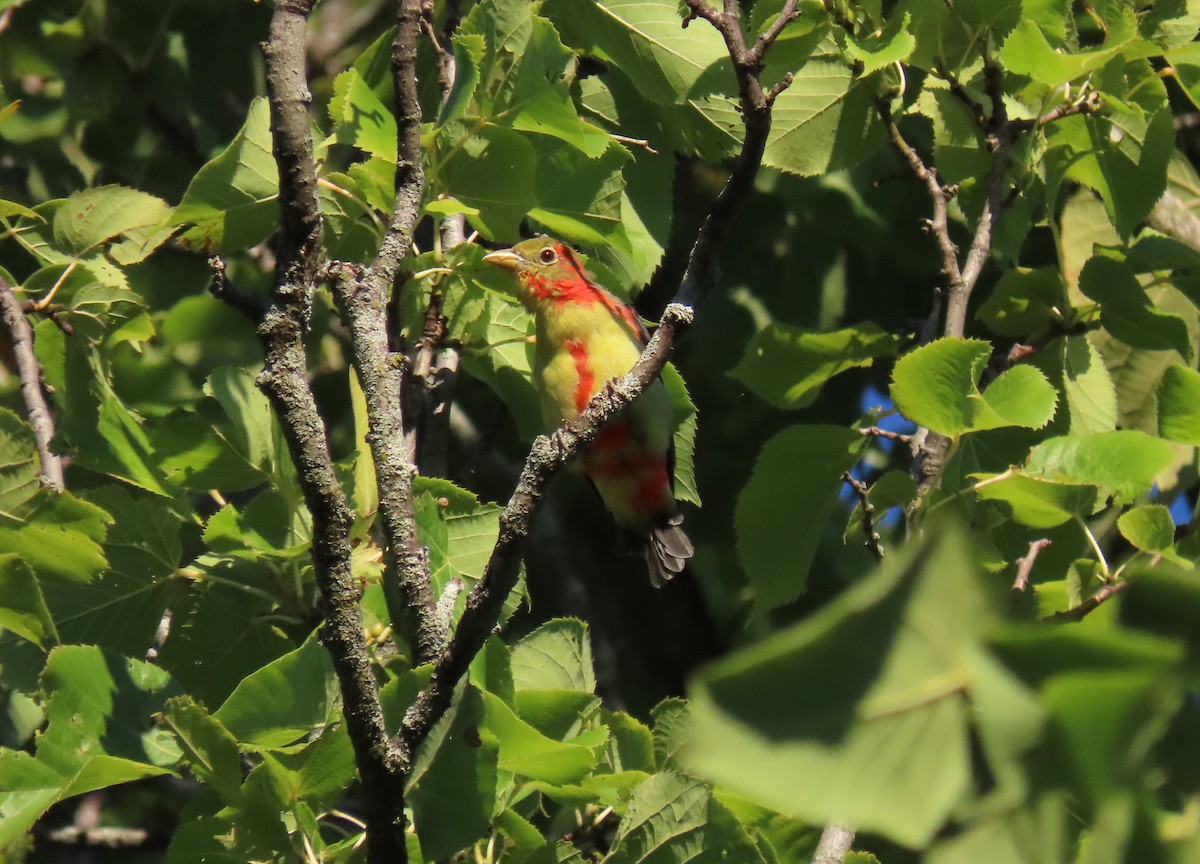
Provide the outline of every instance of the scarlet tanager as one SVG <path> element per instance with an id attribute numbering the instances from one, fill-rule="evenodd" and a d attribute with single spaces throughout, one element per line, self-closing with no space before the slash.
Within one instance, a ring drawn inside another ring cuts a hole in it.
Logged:
<path id="1" fill-rule="evenodd" d="M 517 298 L 535 316 L 536 334 L 534 377 L 547 430 L 553 430 L 564 420 L 577 418 L 589 401 L 608 381 L 625 375 L 638 360 L 648 337 L 635 311 L 597 283 L 569 246 L 553 238 L 537 237 L 486 255 L 482 260 L 515 273 Z M 580 456 L 584 470 L 617 523 L 645 540 L 646 556 L 651 582 L 657 587 L 682 571 L 695 550 L 684 532 L 674 493 L 673 405 L 662 380 L 656 380 L 619 416 L 607 424 Z"/>

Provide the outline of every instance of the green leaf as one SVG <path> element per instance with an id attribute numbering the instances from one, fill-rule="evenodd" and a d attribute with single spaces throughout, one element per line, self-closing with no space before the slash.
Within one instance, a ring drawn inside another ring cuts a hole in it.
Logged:
<path id="1" fill-rule="evenodd" d="M 275 230 L 278 220 L 278 171 L 272 155 L 268 101 L 259 97 L 250 106 L 245 124 L 231 143 L 221 154 L 201 168 L 191 182 L 171 221 L 176 225 L 192 225 L 178 239 L 182 245 L 209 253 L 227 253 L 249 248 L 264 240 Z"/>
<path id="2" fill-rule="evenodd" d="M 1080 275 L 1079 287 L 1084 294 L 1101 305 L 1101 324 L 1114 336 L 1131 346 L 1151 350 L 1176 350 L 1187 359 L 1192 353 L 1191 340 L 1186 323 L 1179 317 L 1156 309 L 1127 263 L 1097 254 L 1085 265 Z"/>
<path id="3" fill-rule="evenodd" d="M 1070 418 L 1070 430 L 1073 435 L 1114 431 L 1117 425 L 1118 415 L 1116 392 L 1112 379 L 1099 353 L 1086 336 L 1069 336 L 1062 340 L 1061 356 L 1063 367 L 1063 388 Z"/>
<path id="4" fill-rule="evenodd" d="M 1017 365 L 1000 374 L 987 388 L 974 406 L 972 425 L 973 430 L 995 429 L 1010 426 L 1038 429 L 1047 425 L 1053 417 L 1057 404 L 1057 393 L 1041 371 L 1029 365 Z"/>
<path id="5" fill-rule="evenodd" d="M 173 605 L 171 630 L 157 661 L 172 673 L 191 695 L 208 705 L 220 705 L 247 676 L 295 648 L 295 642 L 280 625 L 272 592 L 278 592 L 274 573 L 259 560 L 206 563 L 185 597 Z M 221 582 L 208 582 L 205 578 L 209 571 Z M 303 632 L 295 635 L 298 641 L 308 634 Z"/>
<path id="6" fill-rule="evenodd" d="M 484 704 L 483 724 L 480 731 L 493 735 L 498 743 L 498 765 L 501 769 L 532 779 L 557 784 L 568 784 L 582 779 L 598 764 L 600 748 L 607 738 L 607 729 L 601 727 L 593 732 L 603 731 L 601 736 L 589 736 L 587 747 L 580 743 L 560 742 L 546 736 L 520 719 L 502 699 L 485 691 L 482 695 Z M 598 738 L 597 746 L 593 745 L 592 738 Z"/>
<path id="7" fill-rule="evenodd" d="M 484 736 L 478 731 L 484 715 L 483 697 L 477 689 L 467 686 L 448 713 L 435 726 L 420 750 L 405 796 L 410 803 L 422 854 L 425 860 L 446 859 L 488 833 L 496 804 L 498 745 L 492 735 Z"/>
<path id="8" fill-rule="evenodd" d="M 189 696 L 169 700 L 165 705 L 163 716 L 165 725 L 174 732 L 191 772 L 200 782 L 217 791 L 225 802 L 235 804 L 240 802 L 242 779 L 241 757 L 234 738 L 225 727 Z"/>
<path id="9" fill-rule="evenodd" d="M 1175 526 L 1168 508 L 1161 505 L 1144 505 L 1127 511 L 1121 515 L 1117 521 L 1118 529 L 1123 537 L 1132 545 L 1141 551 L 1162 553 L 1170 550 L 1174 543 Z"/>
<path id="10" fill-rule="evenodd" d="M 48 807 L 63 799 L 150 776 L 166 774 L 180 754 L 168 734 L 155 728 L 153 716 L 178 689 L 165 672 L 151 665 L 104 652 L 93 646 L 60 646 L 52 650 L 42 677 L 48 726 L 38 738 L 35 758 L 24 752 L 0 751 L 0 811 L 6 815 L 0 822 L 0 848 L 4 848 L 31 827 Z"/>
<path id="11" fill-rule="evenodd" d="M 1135 568 L 1129 578 L 1129 587 L 1121 601 L 1119 612 L 1121 624 L 1138 630 L 1121 630 L 1131 637 L 1137 636 L 1148 646 L 1140 653 L 1148 653 L 1149 648 L 1157 648 L 1161 664 L 1173 658 L 1178 644 L 1185 647 L 1193 674 L 1200 666 L 1200 635 L 1193 624 L 1200 609 L 1200 595 L 1195 574 L 1165 565 L 1158 566 Z M 1111 659 L 1113 664 L 1130 665 L 1131 652 L 1121 652 Z M 1145 657 L 1142 663 L 1147 664 L 1152 658 Z"/>
<path id="12" fill-rule="evenodd" d="M 545 88 L 526 103 L 512 121 L 512 128 L 522 131 L 551 136 L 567 143 L 592 159 L 599 157 L 609 149 L 613 139 L 604 131 L 580 118 L 567 90 L 563 88 Z"/>
<path id="13" fill-rule="evenodd" d="M 89 496 L 112 520 L 103 541 L 107 571 L 83 584 L 54 580 L 43 583 L 45 597 L 65 641 L 93 643 L 127 654 L 140 655 L 152 644 L 164 611 L 182 587 L 173 577 L 182 557 L 181 526 L 178 516 L 144 493 L 135 495 L 119 487 L 89 490 Z"/>
<path id="14" fill-rule="evenodd" d="M 36 438 L 31 426 L 9 410 L 0 408 L 0 512 L 7 513 L 17 511 L 40 490 L 40 465 L 36 450 Z"/>
<path id="15" fill-rule="evenodd" d="M 978 383 L 991 352 L 990 344 L 982 341 L 948 337 L 921 346 L 900 359 L 894 369 L 891 393 L 900 411 L 914 421 L 944 435 L 957 437 L 967 432 L 1013 425 L 1036 429 L 1045 426 L 1053 416 L 1057 400 L 1056 392 L 1040 371 L 1028 366 L 1015 366 L 1000 376 L 981 394 Z"/>
<path id="16" fill-rule="evenodd" d="M 650 861 L 677 864 L 693 861 L 709 864 L 724 860 L 730 864 L 762 864 L 763 858 L 747 832 L 729 810 L 714 798 L 708 786 L 693 778 L 670 770 L 653 776 L 636 787 L 627 805 L 606 861 L 610 864 L 642 864 Z"/>
<path id="17" fill-rule="evenodd" d="M 397 157 L 397 127 L 392 111 L 363 79 L 359 71 L 353 67 L 342 72 L 334 79 L 333 96 L 329 104 L 329 116 L 335 127 L 334 137 L 338 143 L 351 145 L 371 156 L 381 158 L 394 164 Z"/>
<path id="18" fill-rule="evenodd" d="M 520 222 L 537 203 L 535 178 L 538 166 L 538 151 L 523 134 L 502 127 L 488 126 L 470 134 L 460 121 L 453 121 L 437 138 L 436 152 L 442 154 L 437 163 L 437 179 L 445 193 L 468 206 L 468 218 L 487 238 L 499 241 L 518 239 Z"/>
<path id="19" fill-rule="evenodd" d="M 1057 121 L 1049 127 L 1048 137 L 1050 149 L 1045 159 L 1053 190 L 1057 189 L 1060 178 L 1080 183 L 1093 189 L 1100 195 L 1112 223 L 1123 238 L 1129 237 L 1141 221 L 1145 219 L 1166 188 L 1167 168 L 1173 148 L 1174 136 L 1171 114 L 1165 105 L 1147 115 L 1140 110 L 1128 115 L 1114 115 L 1110 118 L 1076 115 Z M 1151 69 L 1146 74 L 1152 79 L 1154 74 Z"/>
<path id="20" fill-rule="evenodd" d="M 1031 476 L 1017 472 L 1007 472 L 982 478 L 975 488 L 981 500 L 995 500 L 1006 504 L 1014 520 L 1027 527 L 1042 529 L 1061 525 L 1077 515 L 1089 515 L 1094 511 L 1097 499 L 1097 490 L 1092 486 L 1081 483 L 1063 482 Z"/>
<path id="21" fill-rule="evenodd" d="M 764 611 L 793 600 L 804 591 L 808 573 L 841 485 L 841 475 L 858 461 L 862 438 L 853 430 L 830 426 L 797 426 L 776 434 L 763 448 L 750 479 L 738 499 L 734 522 L 740 559 L 754 591 L 757 608 Z"/>
<path id="22" fill-rule="evenodd" d="M 1200 373 L 1177 363 L 1167 366 L 1158 385 L 1157 394 L 1159 435 L 1168 440 L 1195 446 L 1200 445 Z"/>
<path id="23" fill-rule="evenodd" d="M 609 729 L 608 760 L 613 772 L 632 771 L 641 771 L 652 774 L 655 769 L 654 740 L 650 729 L 635 718 L 623 712 L 613 712 L 605 710 L 601 713 L 603 722 Z"/>
<path id="24" fill-rule="evenodd" d="M 1025 338 L 1046 328 L 1056 317 L 1056 310 L 1063 311 L 1068 306 L 1063 278 L 1057 268 L 1046 267 L 1037 269 L 1015 268 L 1006 270 L 991 293 L 980 307 L 977 316 L 991 330 L 1000 335 L 1016 338 Z"/>
<path id="25" fill-rule="evenodd" d="M 534 206 L 529 210 L 529 216 L 553 234 L 569 241 L 591 245 L 610 243 L 620 227 L 622 194 L 624 187 L 622 169 L 631 157 L 624 148 L 614 147 L 599 158 L 589 159 L 578 151 L 555 142 L 535 142 L 537 157 Z"/>
<path id="26" fill-rule="evenodd" d="M 314 632 L 301 647 L 273 661 L 244 679 L 213 715 L 241 743 L 252 748 L 273 749 L 291 744 L 327 722 L 337 703 L 337 688 L 328 654 L 318 641 Z"/>
<path id="27" fill-rule="evenodd" d="M 646 98 L 662 104 L 681 104 L 693 95 L 702 78 L 709 78 L 711 67 L 718 66 L 725 81 L 731 81 L 726 49 L 719 34 L 711 27 L 690 26 L 683 29 L 676 0 L 552 0 L 542 8 L 571 45 L 577 49 L 583 49 L 611 62 L 636 82 Z"/>
<path id="28" fill-rule="evenodd" d="M 690 705 L 687 701 L 677 698 L 667 698 L 652 708 L 654 765 L 661 771 L 671 768 L 680 768 L 679 755 L 686 743 L 691 717 Z"/>
<path id="29" fill-rule="evenodd" d="M 775 100 L 771 132 L 763 159 L 763 165 L 803 176 L 813 176 L 855 166 L 877 149 L 884 140 L 871 86 L 865 77 L 856 77 L 844 63 L 824 60 L 811 60 L 795 71 L 793 83 Z"/>
<path id="30" fill-rule="evenodd" d="M 41 578 L 49 577 L 77 585 L 87 583 L 106 569 L 108 565 L 101 546 L 112 518 L 101 509 L 66 493 L 58 494 L 42 492 L 14 513 L 0 513 L 0 554 L 11 553 L 20 555 Z"/>
<path id="31" fill-rule="evenodd" d="M 517 690 L 572 690 L 593 693 L 596 685 L 590 643 L 586 624 L 579 619 L 564 618 L 551 620 L 513 645 L 511 662 L 513 681 Z"/>
<path id="32" fill-rule="evenodd" d="M 19 555 L 3 554 L 0 558 L 0 629 L 7 630 L 45 649 L 48 643 L 53 644 L 59 641 L 58 633 L 44 599 L 35 573 Z"/>
<path id="33" fill-rule="evenodd" d="M 976 575 L 966 536 L 958 526 L 947 526 L 923 549 L 887 559 L 883 571 L 856 584 L 809 618 L 715 663 L 692 682 L 692 732 L 685 755 L 690 769 L 748 800 L 818 825 L 839 819 L 913 847 L 922 847 L 972 794 L 972 760 L 984 758 L 993 776 L 1017 770 L 1019 753 L 1034 740 L 1040 718 L 1032 695 L 979 652 L 980 643 L 994 619 L 985 581 Z M 1012 706 L 1007 740 L 996 740 L 982 753 L 970 747 L 975 699 Z M 836 784 L 797 783 L 796 777 L 839 777 Z"/>
<path id="34" fill-rule="evenodd" d="M 906 59 L 916 46 L 916 40 L 907 28 L 912 17 L 908 12 L 902 15 L 894 14 L 881 29 L 864 37 L 847 35 L 845 49 L 847 56 L 861 65 L 861 75 L 865 75 Z"/>
<path id="35" fill-rule="evenodd" d="M 165 202 L 155 196 L 122 186 L 102 186 L 78 192 L 69 197 L 55 213 L 53 223 L 55 244 L 65 253 L 79 257 L 115 237 L 142 228 L 155 226 L 165 218 L 168 208 Z"/>
<path id="36" fill-rule="evenodd" d="M 1031 452 L 1024 471 L 1032 476 L 1057 482 L 1093 485 L 1111 491 L 1119 501 L 1129 501 L 1150 489 L 1156 475 L 1171 463 L 1173 456 L 1170 444 L 1135 430 L 1120 430 L 1112 432 L 1051 438 L 1036 446 Z"/>
<path id="37" fill-rule="evenodd" d="M 753 336 L 739 364 L 729 373 L 764 399 L 779 408 L 796 409 L 812 404 L 826 381 L 848 369 L 869 366 L 875 358 L 894 355 L 900 342 L 897 338 L 869 322 L 858 326 L 830 332 L 812 332 L 773 322 Z"/>
<path id="38" fill-rule="evenodd" d="M 674 428 L 675 462 L 674 489 L 676 500 L 689 502 L 698 506 L 702 504 L 696 479 L 695 456 L 696 439 L 698 428 L 697 409 L 690 396 L 686 384 L 673 364 L 669 363 L 664 367 L 661 378 L 670 396 L 674 409 Z"/>

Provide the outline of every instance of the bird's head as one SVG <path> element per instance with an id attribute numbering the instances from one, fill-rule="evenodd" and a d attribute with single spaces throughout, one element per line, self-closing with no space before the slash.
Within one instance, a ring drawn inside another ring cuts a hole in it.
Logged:
<path id="1" fill-rule="evenodd" d="M 483 257 L 484 262 L 515 272 L 518 298 L 527 309 L 535 311 L 548 301 L 556 305 L 586 299 L 591 300 L 598 289 L 592 277 L 583 267 L 571 247 L 553 238 L 539 236 L 518 243 L 509 249 L 493 251 Z"/>

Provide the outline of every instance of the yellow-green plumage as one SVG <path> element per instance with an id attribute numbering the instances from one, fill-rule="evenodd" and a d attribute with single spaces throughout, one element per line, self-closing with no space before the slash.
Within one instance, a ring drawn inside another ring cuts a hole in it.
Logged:
<path id="1" fill-rule="evenodd" d="M 608 381 L 626 374 L 639 358 L 647 337 L 634 311 L 598 285 L 580 265 L 572 250 L 557 240 L 541 237 L 519 243 L 513 249 L 490 253 L 484 260 L 515 272 L 518 297 L 536 319 L 536 342 L 534 374 L 548 431 L 567 419 L 573 419 Z M 622 415 L 609 423 L 581 456 L 583 467 L 617 523 L 648 539 L 650 574 L 656 586 L 682 570 L 693 549 L 682 529 L 673 493 L 672 402 L 661 381 L 654 381 Z"/>

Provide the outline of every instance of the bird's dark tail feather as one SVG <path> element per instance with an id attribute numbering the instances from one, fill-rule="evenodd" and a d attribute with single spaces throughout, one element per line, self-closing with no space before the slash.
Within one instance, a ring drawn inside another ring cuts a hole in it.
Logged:
<path id="1" fill-rule="evenodd" d="M 646 557 L 651 583 L 658 588 L 684 570 L 687 561 L 694 553 L 694 547 L 682 528 L 683 516 L 676 514 L 667 518 L 654 528 L 646 548 Z"/>

